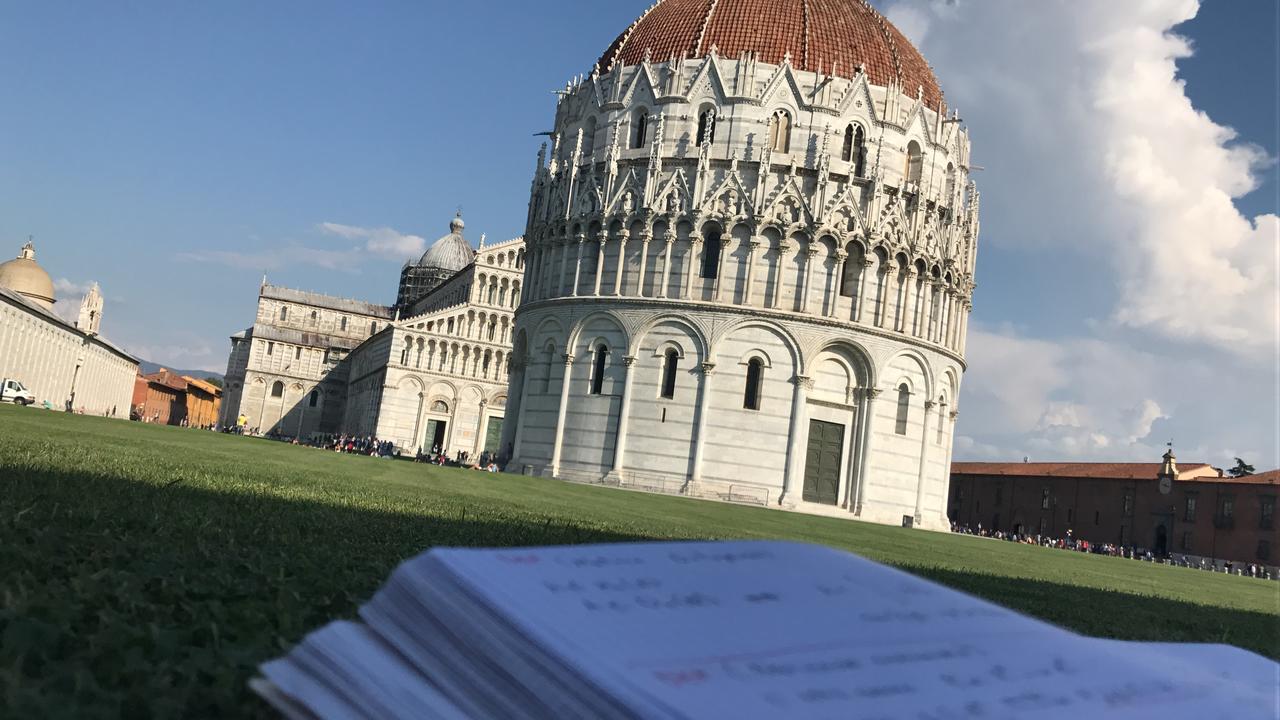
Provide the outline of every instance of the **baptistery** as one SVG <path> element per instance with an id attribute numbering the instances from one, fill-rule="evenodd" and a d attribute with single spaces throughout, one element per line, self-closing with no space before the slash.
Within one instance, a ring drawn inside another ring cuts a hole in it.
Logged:
<path id="1" fill-rule="evenodd" d="M 538 157 L 528 210 L 524 296 L 516 314 L 505 441 L 512 468 L 523 472 L 925 527 L 945 528 L 948 477 L 978 234 L 978 193 L 970 178 L 970 140 L 957 112 L 948 108 L 932 69 L 910 42 L 868 3 L 857 0 L 659 0 L 610 43 L 589 74 L 572 79 L 559 93 L 553 127 Z"/>

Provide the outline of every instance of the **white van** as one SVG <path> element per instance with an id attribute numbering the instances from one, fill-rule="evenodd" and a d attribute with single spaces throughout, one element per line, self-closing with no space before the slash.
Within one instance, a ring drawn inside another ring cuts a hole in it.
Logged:
<path id="1" fill-rule="evenodd" d="M 10 378 L 4 378 L 0 380 L 0 402 L 10 402 L 24 406 L 28 406 L 34 403 L 36 399 L 33 393 L 28 390 L 20 381 Z"/>

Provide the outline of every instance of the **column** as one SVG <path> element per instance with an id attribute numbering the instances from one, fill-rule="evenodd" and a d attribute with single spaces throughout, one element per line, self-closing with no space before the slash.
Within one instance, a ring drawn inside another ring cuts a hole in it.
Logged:
<path id="1" fill-rule="evenodd" d="M 625 269 L 625 261 L 626 243 L 630 233 L 626 229 L 619 232 L 619 247 L 616 265 L 614 287 L 613 292 L 614 296 L 621 296 L 623 288 L 623 281 Z"/>
<path id="2" fill-rule="evenodd" d="M 845 265 L 848 255 L 846 250 L 838 249 L 836 253 L 836 264 L 833 275 L 827 287 L 828 293 L 831 298 L 831 302 L 826 311 L 826 317 L 834 317 L 838 315 L 838 310 L 840 303 L 844 270 Z"/>
<path id="3" fill-rule="evenodd" d="M 695 232 L 690 234 L 690 249 L 685 258 L 685 271 L 682 278 L 682 299 L 687 300 L 691 299 L 691 295 L 693 280 L 693 263 L 694 263 L 702 244 L 702 237 L 700 233 Z"/>
<path id="4" fill-rule="evenodd" d="M 615 449 L 612 472 L 611 474 L 621 479 L 625 463 L 625 452 L 629 421 L 629 406 L 631 401 L 634 372 L 634 365 L 637 359 L 635 356 L 624 356 L 624 380 L 620 406 L 619 417 L 615 439 Z"/>
<path id="5" fill-rule="evenodd" d="M 812 271 L 814 261 L 818 253 L 818 249 L 815 243 L 811 241 L 807 246 L 805 251 L 806 257 L 805 264 L 804 277 L 802 287 L 800 312 L 805 313 L 809 313 L 810 295 L 810 289 L 812 282 Z"/>
<path id="6" fill-rule="evenodd" d="M 861 471 L 860 459 L 863 439 L 864 416 L 866 403 L 862 396 L 862 390 L 854 387 L 851 394 L 856 400 L 853 429 L 850 434 L 852 447 L 850 453 L 850 472 L 846 473 L 849 477 L 849 482 L 843 490 L 843 498 L 840 505 L 841 509 L 848 509 L 857 484 L 857 478 Z"/>
<path id="7" fill-rule="evenodd" d="M 933 336 L 933 327 L 932 318 L 934 310 L 934 301 L 933 297 L 935 281 L 930 277 L 926 276 L 924 283 L 924 290 L 921 304 L 920 313 L 922 331 L 920 336 L 927 340 L 931 340 Z"/>
<path id="8" fill-rule="evenodd" d="M 796 502 L 793 496 L 796 492 L 795 487 L 798 480 L 802 483 L 803 468 L 799 466 L 804 453 L 800 447 L 800 438 L 802 433 L 807 433 L 807 391 L 813 387 L 813 378 L 797 374 L 793 379 L 794 389 L 784 474 L 784 483 L 778 504 L 793 508 Z"/>
<path id="9" fill-rule="evenodd" d="M 559 297 L 564 295 L 564 285 L 568 269 L 567 262 L 569 254 L 569 246 L 572 241 L 569 237 L 565 237 L 560 244 L 561 253 L 560 264 L 560 269 L 557 282 L 553 296 Z"/>
<path id="10" fill-rule="evenodd" d="M 788 254 L 795 251 L 795 247 L 788 241 L 784 240 L 780 242 L 778 257 L 778 265 L 770 308 L 779 308 L 782 288 L 784 283 L 784 274 L 786 266 L 786 258 Z"/>
<path id="11" fill-rule="evenodd" d="M 584 234 L 579 233 L 576 237 L 577 243 L 577 248 L 574 273 L 573 285 L 570 295 L 576 297 L 579 293 L 578 289 L 580 281 L 581 267 L 585 238 Z"/>
<path id="12" fill-rule="evenodd" d="M 722 289 L 723 285 L 725 257 L 732 239 L 730 235 L 722 235 L 719 239 L 720 247 L 717 259 L 716 276 L 714 282 L 714 300 L 719 303 L 722 298 Z"/>
<path id="13" fill-rule="evenodd" d="M 645 290 L 645 284 L 647 273 L 647 262 L 649 251 L 649 244 L 653 233 L 647 229 L 642 232 L 641 236 L 642 247 L 640 263 L 639 280 L 636 294 L 640 297 L 647 297 Z"/>
<path id="14" fill-rule="evenodd" d="M 960 303 L 957 301 L 959 297 L 958 293 L 954 290 L 949 290 L 950 297 L 951 319 L 950 328 L 951 332 L 949 337 L 947 347 L 954 349 L 958 343 L 957 336 L 957 332 L 959 325 L 959 319 L 961 311 Z"/>
<path id="15" fill-rule="evenodd" d="M 905 318 L 905 308 L 908 283 L 906 282 L 908 278 L 907 272 L 895 270 L 893 274 L 894 291 L 893 320 L 890 329 L 901 332 L 904 330 Z"/>
<path id="16" fill-rule="evenodd" d="M 471 453 L 471 457 L 478 460 L 483 447 L 485 436 L 486 415 L 487 399 L 482 397 L 479 404 L 478 421 L 478 426 L 476 430 L 476 438 Z"/>
<path id="17" fill-rule="evenodd" d="M 865 399 L 864 424 L 861 430 L 862 439 L 860 451 L 856 490 L 850 504 L 854 514 L 860 516 L 863 508 L 865 493 L 866 479 L 868 474 L 867 459 L 870 455 L 870 447 L 874 437 L 873 430 L 875 416 L 874 411 L 875 401 L 882 391 L 875 388 L 866 388 L 863 393 Z"/>
<path id="18" fill-rule="evenodd" d="M 672 260 L 673 242 L 674 237 L 669 228 L 663 231 L 663 239 L 665 242 L 665 251 L 662 274 L 661 287 L 657 296 L 664 299 L 669 297 L 668 289 L 669 287 L 669 274 Z"/>
<path id="19" fill-rule="evenodd" d="M 510 461 L 514 463 L 521 455 L 524 427 L 529 391 L 530 378 L 527 371 L 528 365 L 527 358 L 518 358 L 519 366 L 512 369 L 520 373 L 521 381 L 521 390 L 519 400 L 519 404 L 516 408 L 516 423 L 514 431 Z"/>
<path id="20" fill-rule="evenodd" d="M 601 281 L 603 273 L 605 249 L 607 241 L 607 233 L 601 229 L 598 240 L 598 245 L 597 262 L 595 270 L 594 285 L 594 295 L 598 297 L 601 293 Z"/>
<path id="21" fill-rule="evenodd" d="M 857 288 L 855 292 L 856 300 L 856 305 L 854 317 L 855 322 L 862 323 L 864 316 L 864 308 L 874 301 L 869 292 L 872 285 L 868 280 L 874 261 L 869 257 L 863 257 L 862 264 L 862 269 L 858 279 Z"/>
<path id="22" fill-rule="evenodd" d="M 695 424 L 694 441 L 693 469 L 689 485 L 686 489 L 686 494 L 692 494 L 697 488 L 701 481 L 702 461 L 704 451 L 706 418 L 708 411 L 710 392 L 709 383 L 715 367 L 715 363 L 705 362 L 700 365 L 701 372 L 698 389 L 697 416 Z"/>
<path id="23" fill-rule="evenodd" d="M 551 476 L 558 476 L 567 411 L 574 354 L 567 353 L 563 356 L 564 366 L 561 393 L 558 411 L 551 462 Z"/>
<path id="24" fill-rule="evenodd" d="M 929 445 L 928 441 L 930 420 L 932 415 L 932 410 L 935 404 L 932 400 L 925 400 L 924 405 L 924 414 L 922 422 L 922 435 L 920 449 L 919 465 L 914 514 L 914 524 L 919 525 L 922 521 L 922 515 L 925 477 L 927 468 L 927 457 Z"/>
<path id="25" fill-rule="evenodd" d="M 757 251 L 761 244 L 759 237 L 752 237 L 749 242 L 749 248 L 747 260 L 747 267 L 746 286 L 744 294 L 743 305 L 751 306 L 754 284 L 754 270 Z"/>
<path id="26" fill-rule="evenodd" d="M 916 280 L 919 272 L 912 266 L 907 272 L 903 295 L 902 324 L 902 331 L 909 335 L 915 335 L 915 315 L 917 294 L 916 289 Z"/>
<path id="27" fill-rule="evenodd" d="M 971 305 L 967 300 L 962 302 L 961 319 L 961 326 L 958 341 L 957 352 L 963 355 L 967 344 L 967 326 L 969 317 L 971 313 Z"/>

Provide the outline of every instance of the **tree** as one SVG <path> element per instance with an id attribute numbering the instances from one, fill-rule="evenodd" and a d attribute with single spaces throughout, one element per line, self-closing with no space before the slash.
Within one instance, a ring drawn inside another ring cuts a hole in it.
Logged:
<path id="1" fill-rule="evenodd" d="M 1248 464 L 1240 458 L 1235 458 L 1236 465 L 1227 471 L 1230 476 L 1235 478 L 1251 475 L 1255 472 L 1254 466 Z"/>
<path id="2" fill-rule="evenodd" d="M 223 380 L 216 377 L 211 376 L 204 378 L 204 381 L 219 388 L 223 388 L 224 384 Z"/>

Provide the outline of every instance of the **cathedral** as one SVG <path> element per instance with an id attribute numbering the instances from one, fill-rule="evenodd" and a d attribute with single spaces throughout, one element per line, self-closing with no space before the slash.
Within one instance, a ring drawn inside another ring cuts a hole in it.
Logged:
<path id="1" fill-rule="evenodd" d="M 549 476 L 786 507 L 806 512 L 945 529 L 948 476 L 972 292 L 978 229 L 978 193 L 970 178 L 970 141 L 957 112 L 948 109 L 933 70 L 906 37 L 864 0 L 658 0 L 608 46 L 588 76 L 573 79 L 558 95 L 551 144 L 540 152 L 528 210 L 524 299 L 515 315 L 508 411 L 502 446 L 512 450 L 510 469 Z"/>
<path id="2" fill-rule="evenodd" d="M 400 452 L 410 454 L 437 450 L 451 456 L 499 453 L 507 393 L 513 311 L 521 297 L 524 245 L 521 239 L 473 249 L 464 236 L 464 221 L 458 216 L 450 222 L 450 232 L 431 245 L 420 259 L 402 268 L 396 303 L 388 306 L 262 283 L 253 326 L 232 336 L 220 423 L 266 434 L 307 439 L 322 435 L 349 434 L 391 440 Z"/>
<path id="3" fill-rule="evenodd" d="M 0 264 L 0 377 L 19 381 L 35 395 L 35 402 L 43 407 L 127 419 L 140 360 L 100 335 L 104 300 L 96 282 L 84 296 L 75 321 L 71 323 L 53 310 L 57 300 L 53 279 L 35 259 L 35 245 L 29 241 L 21 249 L 16 258 Z"/>

